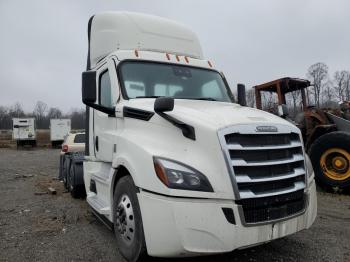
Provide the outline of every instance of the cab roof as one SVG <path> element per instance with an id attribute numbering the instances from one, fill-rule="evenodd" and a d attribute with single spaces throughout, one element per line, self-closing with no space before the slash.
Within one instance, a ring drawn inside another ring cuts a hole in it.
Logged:
<path id="1" fill-rule="evenodd" d="M 88 26 L 89 50 L 88 55 L 87 70 L 95 67 L 98 62 L 112 52 L 119 50 L 138 50 L 162 52 L 192 57 L 198 59 L 202 59 L 202 50 L 198 39 L 194 32 L 193 32 L 185 26 L 176 22 L 160 17 L 130 12 L 106 12 L 97 14 L 90 18 Z"/>

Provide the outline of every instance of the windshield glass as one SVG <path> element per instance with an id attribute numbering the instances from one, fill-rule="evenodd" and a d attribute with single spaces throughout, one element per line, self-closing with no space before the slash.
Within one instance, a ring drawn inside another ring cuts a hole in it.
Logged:
<path id="1" fill-rule="evenodd" d="M 185 66 L 150 62 L 130 62 L 132 61 L 121 64 L 120 73 L 122 85 L 127 96 L 127 98 L 134 99 L 132 98 L 153 97 L 166 96 L 181 99 L 195 99 L 228 102 L 233 102 L 231 98 L 232 96 L 229 89 L 225 84 L 220 74 L 216 71 Z"/>

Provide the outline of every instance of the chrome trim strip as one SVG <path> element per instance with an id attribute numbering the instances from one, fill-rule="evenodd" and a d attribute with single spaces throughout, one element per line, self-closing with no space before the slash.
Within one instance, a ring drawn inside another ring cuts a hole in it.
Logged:
<path id="1" fill-rule="evenodd" d="M 297 154 L 293 155 L 293 158 L 288 159 L 284 159 L 275 161 L 275 160 L 270 161 L 258 162 L 248 162 L 244 160 L 241 159 L 231 160 L 232 165 L 235 166 L 262 166 L 277 165 L 290 163 L 294 162 L 303 161 L 304 159 L 303 155 L 301 154 Z"/>
<path id="2" fill-rule="evenodd" d="M 247 175 L 236 175 L 236 179 L 237 183 L 255 183 L 264 182 L 277 181 L 295 177 L 303 175 L 306 175 L 306 171 L 302 168 L 296 168 L 295 167 L 294 172 L 278 176 L 271 177 L 267 177 L 251 178 Z"/>
<path id="3" fill-rule="evenodd" d="M 292 141 L 292 143 L 284 145 L 269 146 L 253 147 L 244 147 L 239 144 L 227 144 L 227 148 L 230 150 L 267 150 L 282 149 L 286 149 L 293 148 L 302 147 L 302 145 L 300 142 Z"/>
<path id="4" fill-rule="evenodd" d="M 281 190 L 265 191 L 264 193 L 260 194 L 255 193 L 250 190 L 242 190 L 240 191 L 240 195 L 241 199 L 247 199 L 267 197 L 275 196 L 285 194 L 290 193 L 303 189 L 305 189 L 306 186 L 304 182 L 300 181 L 294 183 L 294 187 L 290 187 L 290 188 L 285 190 Z"/>

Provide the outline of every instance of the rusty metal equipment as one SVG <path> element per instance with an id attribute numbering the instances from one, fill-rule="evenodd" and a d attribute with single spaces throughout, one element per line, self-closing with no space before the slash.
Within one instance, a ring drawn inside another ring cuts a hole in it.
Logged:
<path id="1" fill-rule="evenodd" d="M 257 109 L 262 109 L 262 92 L 276 93 L 278 102 L 279 109 L 278 114 L 282 117 L 288 116 L 281 108 L 286 107 L 286 94 L 291 92 L 300 91 L 302 103 L 302 112 L 297 115 L 294 123 L 300 128 L 303 136 L 305 148 L 309 155 L 314 167 L 316 180 L 320 185 L 327 189 L 341 188 L 342 189 L 350 188 L 350 102 L 343 102 L 338 110 L 330 109 L 321 109 L 313 106 L 309 106 L 306 95 L 306 90 L 311 84 L 308 80 L 296 78 L 285 77 L 259 85 L 254 86 L 255 91 L 256 105 Z"/>

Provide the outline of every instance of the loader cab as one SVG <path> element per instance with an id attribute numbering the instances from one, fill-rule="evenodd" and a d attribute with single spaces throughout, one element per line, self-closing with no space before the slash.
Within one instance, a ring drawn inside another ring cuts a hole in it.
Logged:
<path id="1" fill-rule="evenodd" d="M 254 86 L 255 91 L 256 107 L 261 110 L 265 110 L 277 114 L 282 117 L 287 117 L 289 113 L 286 104 L 286 96 L 288 93 L 300 91 L 301 95 L 302 107 L 304 111 L 308 108 L 308 105 L 306 95 L 306 89 L 311 85 L 309 81 L 304 79 L 286 77 L 262 84 Z M 271 103 L 267 105 L 264 109 L 262 100 L 265 93 L 270 93 L 271 95 L 275 95 L 276 99 L 275 99 L 277 103 Z M 272 105 L 276 105 L 278 108 L 272 108 Z"/>

